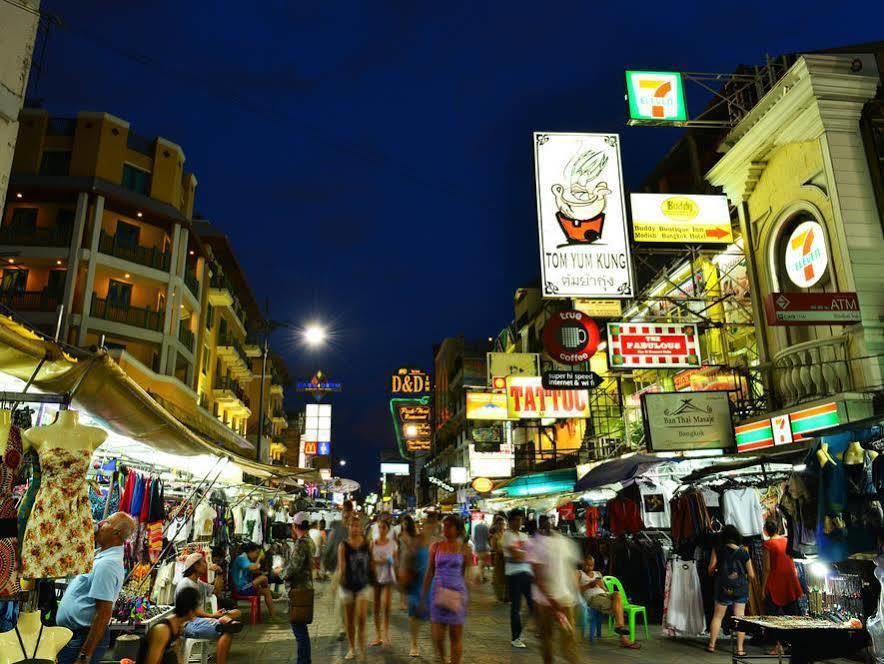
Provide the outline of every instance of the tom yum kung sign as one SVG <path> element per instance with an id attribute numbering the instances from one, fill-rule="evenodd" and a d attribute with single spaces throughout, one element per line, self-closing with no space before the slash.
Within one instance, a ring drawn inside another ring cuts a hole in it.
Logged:
<path id="1" fill-rule="evenodd" d="M 619 143 L 617 134 L 534 133 L 539 238 L 544 298 L 628 298 L 633 296 L 633 283 L 625 209 Z"/>

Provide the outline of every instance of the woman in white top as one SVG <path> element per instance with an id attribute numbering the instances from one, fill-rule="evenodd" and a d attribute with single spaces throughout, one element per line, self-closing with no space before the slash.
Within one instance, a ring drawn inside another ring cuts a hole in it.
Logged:
<path id="1" fill-rule="evenodd" d="M 390 535 L 390 526 L 388 521 L 382 519 L 378 523 L 378 537 L 372 543 L 372 564 L 374 584 L 374 612 L 376 632 L 376 639 L 370 646 L 391 645 L 389 629 L 391 607 L 392 589 L 396 581 L 395 571 L 398 567 L 398 555 L 397 544 Z"/>

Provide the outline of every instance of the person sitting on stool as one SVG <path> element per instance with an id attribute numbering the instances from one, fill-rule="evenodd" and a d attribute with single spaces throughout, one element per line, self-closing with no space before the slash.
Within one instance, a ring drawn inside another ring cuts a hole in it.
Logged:
<path id="1" fill-rule="evenodd" d="M 267 575 L 259 575 L 252 578 L 252 574 L 260 572 L 261 565 L 257 562 L 260 554 L 260 549 L 255 543 L 249 543 L 244 546 L 243 552 L 233 561 L 232 574 L 235 594 L 243 596 L 263 596 L 267 609 L 268 619 L 272 619 L 274 615 L 274 600 Z"/>
<path id="2" fill-rule="evenodd" d="M 208 564 L 202 553 L 192 553 L 185 559 L 183 577 L 176 589 L 176 596 L 186 588 L 192 588 L 199 593 L 199 602 L 194 619 L 185 625 L 184 634 L 186 638 L 217 641 L 216 654 L 216 664 L 226 664 L 232 643 L 232 635 L 241 631 L 243 626 L 239 619 L 241 615 L 240 610 L 221 610 L 215 613 L 210 613 L 205 610 L 206 602 L 214 593 L 216 587 L 201 580 L 208 570 Z"/>
<path id="3" fill-rule="evenodd" d="M 625 617 L 622 598 L 619 592 L 608 592 L 604 584 L 602 575 L 594 569 L 595 561 L 593 555 L 587 555 L 584 560 L 583 569 L 577 572 L 579 589 L 589 608 L 605 615 L 613 615 L 616 623 L 615 631 L 620 635 L 621 647 L 635 649 L 639 649 L 641 645 L 628 639 L 629 628 L 625 626 Z"/>

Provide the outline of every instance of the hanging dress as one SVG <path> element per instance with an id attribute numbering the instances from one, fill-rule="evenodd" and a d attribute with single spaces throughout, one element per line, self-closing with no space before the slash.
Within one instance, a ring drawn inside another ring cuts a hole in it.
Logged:
<path id="1" fill-rule="evenodd" d="M 9 431 L 3 457 L 0 461 L 0 597 L 16 596 L 20 590 L 17 578 L 18 558 L 18 531 L 16 502 L 13 496 L 13 489 L 23 458 L 23 453 L 20 430 L 13 425 Z"/>
<path id="2" fill-rule="evenodd" d="M 28 521 L 22 546 L 22 578 L 33 579 L 59 578 L 87 573 L 92 569 L 94 557 L 94 533 L 86 477 L 92 455 L 90 449 L 70 450 L 63 448 L 44 448 L 41 452 L 42 480 Z"/>

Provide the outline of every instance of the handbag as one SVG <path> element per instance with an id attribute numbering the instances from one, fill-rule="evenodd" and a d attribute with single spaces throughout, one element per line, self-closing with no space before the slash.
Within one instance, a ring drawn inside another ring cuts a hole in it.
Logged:
<path id="1" fill-rule="evenodd" d="M 307 625 L 312 624 L 313 620 L 314 596 L 314 589 L 291 589 L 289 592 L 289 620 L 290 624 L 302 624 Z"/>
<path id="2" fill-rule="evenodd" d="M 458 591 L 442 587 L 439 587 L 434 594 L 434 605 L 438 608 L 444 609 L 453 613 L 459 613 L 463 607 L 463 594 Z"/>

